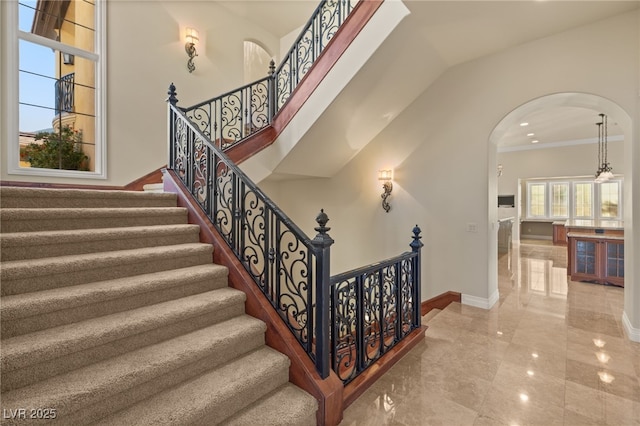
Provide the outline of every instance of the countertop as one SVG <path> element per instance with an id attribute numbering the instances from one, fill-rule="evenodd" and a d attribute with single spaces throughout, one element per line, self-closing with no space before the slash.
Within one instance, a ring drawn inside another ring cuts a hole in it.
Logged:
<path id="1" fill-rule="evenodd" d="M 570 228 L 598 229 L 619 230 L 624 230 L 624 222 L 617 220 L 594 220 L 576 219 L 566 220 L 565 227 Z"/>

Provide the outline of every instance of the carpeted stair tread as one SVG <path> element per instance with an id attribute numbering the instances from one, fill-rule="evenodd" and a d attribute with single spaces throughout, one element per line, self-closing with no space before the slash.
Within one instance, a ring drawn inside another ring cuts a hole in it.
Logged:
<path id="1" fill-rule="evenodd" d="M 200 424 L 213 425 L 218 424 L 253 403 L 260 398 L 288 381 L 288 370 L 290 362 L 285 356 L 266 346 L 239 358 L 198 377 L 152 397 L 107 418 L 97 424 L 114 426 L 119 425 L 135 425 L 139 426 L 150 425 Z"/>
<path id="2" fill-rule="evenodd" d="M 84 305 L 104 302 L 108 300 L 118 299 L 134 295 L 146 293 L 173 286 L 182 285 L 191 282 L 206 280 L 211 282 L 211 290 L 226 287 L 228 271 L 226 267 L 215 264 L 206 264 L 197 266 L 135 276 L 89 283 L 80 285 L 3 297 L 0 307 L 0 321 L 14 320 L 42 314 L 62 309 L 67 309 Z"/>
<path id="3" fill-rule="evenodd" d="M 214 358 L 219 365 L 239 357 L 264 345 L 264 333 L 267 327 L 263 322 L 246 315 L 242 315 L 223 322 L 153 345 L 142 348 L 65 374 L 59 375 L 33 385 L 3 393 L 3 403 L 5 407 L 18 408 L 47 407 L 56 408 L 60 419 L 73 412 L 122 392 L 205 358 Z"/>
<path id="4" fill-rule="evenodd" d="M 101 190 L 66 189 L 28 188 L 12 187 L 0 187 L 0 200 L 2 209 L 19 207 L 24 208 L 36 208 L 47 207 L 51 208 L 66 207 L 116 207 L 120 206 L 159 207 L 175 206 L 177 198 L 175 194 L 169 193 L 154 193 L 139 191 Z"/>
<path id="5" fill-rule="evenodd" d="M 287 383 L 274 392 L 264 397 L 254 405 L 242 411 L 221 424 L 225 426 L 245 426 L 250 425 L 273 426 L 316 426 L 316 413 L 318 405 L 317 400 L 291 383 Z"/>
<path id="6" fill-rule="evenodd" d="M 3 261 L 49 257 L 105 251 L 140 248 L 150 246 L 175 244 L 198 241 L 199 229 L 198 225 L 184 224 L 163 225 L 90 229 L 68 230 L 55 230 L 39 232 L 20 232 L 0 234 L 0 247 Z"/>
<path id="7" fill-rule="evenodd" d="M 36 209 L 22 208 L 4 208 L 0 210 L 0 231 L 4 233 L 15 232 L 32 232 L 52 230 L 99 228 L 107 228 L 129 226 L 148 226 L 153 225 L 187 223 L 187 209 L 178 207 L 148 207 L 146 208 L 40 208 Z"/>
<path id="8" fill-rule="evenodd" d="M 2 345 L 1 363 L 2 369 L 15 369 L 47 361 L 89 348 L 98 346 L 170 324 L 198 316 L 235 303 L 243 304 L 246 298 L 245 293 L 229 288 L 223 288 L 200 294 L 136 309 L 32 333 L 3 340 Z"/>
<path id="9" fill-rule="evenodd" d="M 211 260 L 212 246 L 208 244 L 198 243 L 189 243 L 176 245 L 144 248 L 129 250 L 120 250 L 98 253 L 92 253 L 35 259 L 3 262 L 0 277 L 3 283 L 2 295 L 10 295 L 43 290 L 57 287 L 80 284 L 105 279 L 112 279 L 140 274 L 201 264 Z M 148 266 L 145 270 L 144 265 Z"/>

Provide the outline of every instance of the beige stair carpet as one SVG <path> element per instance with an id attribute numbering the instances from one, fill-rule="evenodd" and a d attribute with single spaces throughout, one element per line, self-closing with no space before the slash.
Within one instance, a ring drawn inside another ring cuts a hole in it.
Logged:
<path id="1" fill-rule="evenodd" d="M 244 314 L 245 294 L 227 286 L 227 267 L 212 263 L 212 246 L 199 242 L 199 226 L 187 224 L 187 210 L 178 207 L 175 194 L 149 191 L 145 192 L 37 189 L 0 187 L 0 256 L 1 400 L 2 424 L 120 425 L 217 425 L 312 425 L 316 423 L 317 400 L 288 382 L 289 359 L 265 345 L 265 323 Z"/>

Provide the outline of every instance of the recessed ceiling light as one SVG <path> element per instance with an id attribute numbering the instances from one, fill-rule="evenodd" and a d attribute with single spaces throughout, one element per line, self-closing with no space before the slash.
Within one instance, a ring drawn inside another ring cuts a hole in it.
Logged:
<path id="1" fill-rule="evenodd" d="M 523 122 L 519 124 L 521 125 L 520 126 L 524 127 L 529 125 L 529 123 L 527 122 Z"/>
<path id="2" fill-rule="evenodd" d="M 527 136 L 530 137 L 534 136 L 536 134 L 534 133 L 528 133 Z"/>
<path id="3" fill-rule="evenodd" d="M 530 142 L 534 144 L 539 142 L 539 140 L 533 140 Z"/>

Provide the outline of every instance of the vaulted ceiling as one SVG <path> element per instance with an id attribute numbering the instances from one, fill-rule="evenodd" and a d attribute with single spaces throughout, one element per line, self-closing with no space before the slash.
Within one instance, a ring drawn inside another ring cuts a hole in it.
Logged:
<path id="1" fill-rule="evenodd" d="M 528 42 L 639 8 L 640 1 L 558 1 L 552 0 L 520 1 L 451 1 L 405 0 L 403 2 L 411 12 L 402 25 L 402 33 L 388 41 L 397 45 L 389 51 L 408 52 L 419 47 L 430 51 L 429 60 L 433 62 L 434 54 L 441 66 L 446 68 Z M 523 121 L 530 122 L 526 130 L 515 124 L 500 141 L 500 146 L 510 147 L 526 145 L 537 139 L 540 147 L 544 144 L 597 138 L 597 112 L 587 108 L 565 107 L 556 106 L 531 112 Z M 282 36 L 304 25 L 319 2 L 315 0 L 257 0 L 253 1 L 226 1 L 221 3 L 238 14 L 278 35 Z M 429 64 L 419 64 L 420 56 L 413 57 L 414 67 L 428 69 Z M 620 129 L 610 122 L 609 127 L 610 135 L 620 134 Z M 533 137 L 527 133 L 536 133 Z"/>

